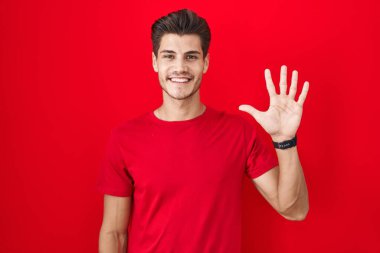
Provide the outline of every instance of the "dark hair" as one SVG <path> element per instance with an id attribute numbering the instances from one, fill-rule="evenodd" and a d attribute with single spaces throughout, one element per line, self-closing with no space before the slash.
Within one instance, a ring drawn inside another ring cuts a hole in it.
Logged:
<path id="1" fill-rule="evenodd" d="M 153 47 L 153 51 L 157 58 L 157 56 L 162 36 L 169 33 L 172 33 L 180 35 L 189 34 L 195 34 L 200 36 L 201 41 L 201 45 L 203 53 L 203 57 L 206 57 L 211 39 L 211 35 L 209 27 L 205 19 L 199 16 L 194 12 L 188 9 L 182 9 L 177 11 L 170 13 L 160 18 L 154 22 L 151 28 L 151 36 Z"/>

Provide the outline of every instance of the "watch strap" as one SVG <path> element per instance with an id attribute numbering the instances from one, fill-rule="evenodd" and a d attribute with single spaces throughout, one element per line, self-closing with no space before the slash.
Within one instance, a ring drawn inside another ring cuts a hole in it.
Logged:
<path id="1" fill-rule="evenodd" d="M 296 146 L 297 142 L 297 138 L 295 135 L 295 137 L 289 140 L 288 140 L 281 142 L 276 142 L 272 141 L 274 145 L 275 148 L 278 149 L 286 149 Z"/>

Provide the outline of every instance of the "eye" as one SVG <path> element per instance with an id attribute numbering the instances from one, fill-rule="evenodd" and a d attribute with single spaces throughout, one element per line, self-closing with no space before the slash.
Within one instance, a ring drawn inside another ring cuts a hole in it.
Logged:
<path id="1" fill-rule="evenodd" d="M 194 60 L 194 59 L 198 59 L 198 57 L 194 55 L 189 55 L 188 54 L 187 59 Z"/>
<path id="2" fill-rule="evenodd" d="M 173 59 L 175 57 L 172 55 L 164 55 L 163 58 Z"/>

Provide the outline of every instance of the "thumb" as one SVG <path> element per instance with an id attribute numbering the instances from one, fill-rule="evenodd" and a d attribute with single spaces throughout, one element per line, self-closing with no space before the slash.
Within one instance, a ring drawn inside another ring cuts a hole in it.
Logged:
<path id="1" fill-rule="evenodd" d="M 239 110 L 249 113 L 250 115 L 256 119 L 256 121 L 259 121 L 259 118 L 261 118 L 263 112 L 260 111 L 256 109 L 250 105 L 249 105 L 244 104 L 239 106 Z"/>

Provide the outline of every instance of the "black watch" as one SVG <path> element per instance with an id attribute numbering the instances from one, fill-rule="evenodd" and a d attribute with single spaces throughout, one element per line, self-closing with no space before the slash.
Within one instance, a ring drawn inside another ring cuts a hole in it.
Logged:
<path id="1" fill-rule="evenodd" d="M 278 149 L 286 149 L 296 146 L 297 142 L 297 138 L 295 135 L 295 137 L 289 140 L 288 140 L 281 142 L 276 142 L 272 141 L 274 145 L 275 148 Z"/>

